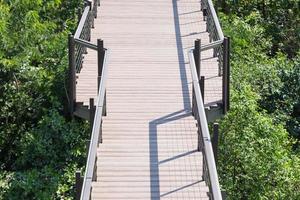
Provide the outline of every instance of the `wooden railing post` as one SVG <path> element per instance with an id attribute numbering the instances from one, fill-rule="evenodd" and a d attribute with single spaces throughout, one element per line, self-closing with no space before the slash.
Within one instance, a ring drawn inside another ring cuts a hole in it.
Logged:
<path id="1" fill-rule="evenodd" d="M 69 58 L 69 89 L 68 93 L 69 107 L 70 116 L 73 117 L 74 115 L 75 108 L 76 102 L 76 78 L 75 59 L 75 43 L 74 36 L 70 34 L 68 37 Z"/>
<path id="2" fill-rule="evenodd" d="M 213 130 L 212 145 L 214 156 L 216 165 L 217 165 L 218 155 L 218 149 L 219 133 L 219 125 L 218 123 L 214 123 L 213 126 Z"/>
<path id="3" fill-rule="evenodd" d="M 200 74 L 201 60 L 201 39 L 199 39 L 195 40 L 194 54 L 195 64 L 197 72 L 198 78 L 200 78 Z"/>
<path id="4" fill-rule="evenodd" d="M 97 41 L 97 45 L 98 51 L 97 49 L 98 59 L 98 92 L 99 90 L 100 84 L 103 67 L 104 59 L 105 50 L 104 52 L 104 45 L 103 40 L 99 39 Z"/>
<path id="5" fill-rule="evenodd" d="M 223 46 L 223 78 L 222 76 L 223 82 L 223 86 L 222 90 L 223 96 L 223 113 L 226 114 L 230 108 L 230 84 L 229 86 L 230 80 L 230 39 L 229 37 L 225 37 L 224 39 Z"/>
<path id="6" fill-rule="evenodd" d="M 201 76 L 200 79 L 199 83 L 200 85 L 200 89 L 202 97 L 203 103 L 204 105 L 204 99 L 205 91 L 204 93 L 205 89 L 205 76 Z"/>
<path id="7" fill-rule="evenodd" d="M 76 171 L 75 176 L 75 198 L 76 200 L 80 200 L 81 193 L 83 181 L 83 178 L 81 177 L 81 173 L 80 171 Z"/>

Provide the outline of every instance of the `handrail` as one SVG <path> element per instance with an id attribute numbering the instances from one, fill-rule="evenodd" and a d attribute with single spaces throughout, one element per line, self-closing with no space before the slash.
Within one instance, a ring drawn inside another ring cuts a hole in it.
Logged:
<path id="1" fill-rule="evenodd" d="M 90 8 L 91 10 L 90 6 L 87 6 L 85 7 L 83 12 L 79 23 L 75 33 L 74 38 L 78 38 L 79 39 L 83 30 L 85 24 L 89 14 Z"/>
<path id="2" fill-rule="evenodd" d="M 201 9 L 203 12 L 204 20 L 208 21 L 207 22 L 207 31 L 209 34 L 210 43 L 205 45 L 201 45 L 201 40 L 196 40 L 195 45 L 195 49 L 194 53 L 195 63 L 196 69 L 200 80 L 201 60 L 201 52 L 213 49 L 213 56 L 218 58 L 218 76 L 222 76 L 222 93 L 223 115 L 228 111 L 230 106 L 229 103 L 229 91 L 230 69 L 229 59 L 230 43 L 230 38 L 224 36 L 220 23 L 213 5 L 212 0 L 201 0 Z M 205 77 L 202 77 L 201 81 L 205 81 Z"/>
<path id="3" fill-rule="evenodd" d="M 208 44 L 206 45 L 201 46 L 201 51 L 205 51 L 211 49 L 221 46 L 223 44 L 224 38 L 223 40 L 219 40 Z"/>
<path id="4" fill-rule="evenodd" d="M 103 69 L 101 77 L 102 77 L 100 83 L 98 97 L 96 105 L 95 120 L 94 118 L 92 133 L 90 143 L 88 156 L 87 161 L 85 174 L 83 182 L 82 190 L 81 195 L 81 200 L 86 200 L 90 199 L 92 185 L 92 181 L 95 180 L 96 161 L 97 151 L 99 140 L 101 141 L 102 135 L 102 116 L 105 115 L 106 111 L 106 99 L 105 101 L 106 95 L 106 89 L 107 69 L 107 65 L 109 54 L 109 50 L 106 50 L 103 65 Z"/>
<path id="5" fill-rule="evenodd" d="M 209 131 L 205 111 L 204 104 L 202 99 L 202 95 L 200 90 L 199 81 L 196 68 L 193 50 L 192 48 L 188 53 L 191 70 L 193 86 L 193 99 L 193 112 L 197 120 L 198 126 L 199 142 L 198 140 L 199 150 L 203 149 L 202 150 L 203 154 L 203 175 L 204 179 L 208 185 L 212 194 L 212 199 L 217 200 L 221 200 L 222 198 L 221 192 L 219 184 L 215 161 Z"/>
<path id="6" fill-rule="evenodd" d="M 85 1 L 86 5 L 83 12 L 80 20 L 78 26 L 74 35 L 75 42 L 77 42 L 84 46 L 92 49 L 97 50 L 97 45 L 91 43 L 90 40 L 90 30 L 94 23 L 94 18 L 98 17 L 97 16 L 97 8 L 99 0 L 94 0 L 93 8 L 92 6 L 92 2 L 90 1 Z"/>

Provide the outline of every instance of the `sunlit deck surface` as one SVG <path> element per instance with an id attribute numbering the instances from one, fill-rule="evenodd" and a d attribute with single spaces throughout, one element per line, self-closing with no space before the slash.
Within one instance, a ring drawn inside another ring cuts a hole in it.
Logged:
<path id="1" fill-rule="evenodd" d="M 102 0 L 101 4 L 92 34 L 92 42 L 96 43 L 97 38 L 103 39 L 106 47 L 110 49 L 108 69 L 107 96 L 107 115 L 103 122 L 103 144 L 99 144 L 97 167 L 97 182 L 93 183 L 92 195 L 93 199 L 208 199 L 208 188 L 202 178 L 202 155 L 197 150 L 197 131 L 196 122 L 191 114 L 191 75 L 187 53 L 189 49 L 193 47 L 195 39 L 201 38 L 202 44 L 209 44 L 209 39 L 202 13 L 199 0 Z M 212 105 L 222 100 L 222 79 L 218 75 L 218 67 L 217 58 L 213 58 L 213 52 L 210 50 L 202 53 L 201 75 L 205 77 L 205 105 Z M 77 81 L 77 100 L 83 102 L 88 105 L 89 98 L 97 98 L 97 52 L 90 49 L 84 59 L 83 67 Z"/>

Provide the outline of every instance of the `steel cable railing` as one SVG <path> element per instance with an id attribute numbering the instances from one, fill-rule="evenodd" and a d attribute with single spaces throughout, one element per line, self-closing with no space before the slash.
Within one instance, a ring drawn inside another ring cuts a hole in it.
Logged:
<path id="1" fill-rule="evenodd" d="M 219 184 L 217 171 L 216 169 L 216 165 L 213 152 L 206 116 L 201 92 L 195 62 L 194 53 L 192 49 L 188 52 L 192 76 L 193 90 L 193 96 L 192 103 L 193 101 L 192 111 L 194 116 L 197 121 L 198 129 L 198 151 L 202 151 L 203 157 L 203 179 L 207 184 L 209 188 L 212 199 L 217 200 L 222 200 L 221 192 Z"/>
<path id="2" fill-rule="evenodd" d="M 91 197 L 92 182 L 97 180 L 96 173 L 97 175 L 97 169 L 96 165 L 97 159 L 97 150 L 98 144 L 102 142 L 102 116 L 106 116 L 106 92 L 107 70 L 107 65 L 109 53 L 109 50 L 106 50 L 105 53 L 101 78 L 96 106 L 95 116 L 94 118 L 92 132 L 89 149 L 85 173 L 83 180 L 82 190 L 81 195 L 81 200 L 89 200 Z"/>
<path id="3" fill-rule="evenodd" d="M 196 40 L 194 49 L 189 50 L 188 54 L 191 70 L 193 83 L 192 111 L 198 126 L 198 150 L 202 152 L 203 156 L 203 179 L 209 187 L 210 193 L 210 198 L 216 200 L 221 200 L 222 196 L 218 178 L 215 159 L 206 116 L 204 104 L 204 76 L 200 80 L 201 60 L 201 52 L 213 49 L 213 56 L 218 58 L 218 75 L 222 77 L 222 91 L 223 113 L 225 114 L 229 109 L 229 48 L 230 42 L 229 38 L 224 37 L 215 9 L 211 0 L 201 0 L 201 11 L 202 9 L 204 19 L 207 23 L 207 31 L 209 34 L 209 39 L 210 43 L 206 45 L 201 45 L 201 40 Z"/>

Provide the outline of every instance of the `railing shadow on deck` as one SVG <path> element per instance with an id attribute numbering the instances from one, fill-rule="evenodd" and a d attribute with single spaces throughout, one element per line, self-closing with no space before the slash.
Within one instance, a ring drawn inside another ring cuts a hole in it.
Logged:
<path id="1" fill-rule="evenodd" d="M 191 103 L 190 99 L 189 86 L 187 76 L 185 61 L 183 44 L 182 39 L 180 24 L 179 19 L 179 14 L 178 9 L 177 0 L 172 0 L 173 7 L 174 23 L 176 37 L 177 53 L 178 57 L 180 74 L 181 80 L 181 84 L 183 96 L 183 104 L 184 110 L 191 110 Z"/>
<path id="2" fill-rule="evenodd" d="M 203 181 L 200 176 L 199 178 L 200 180 L 195 183 L 193 182 L 189 183 L 191 184 L 184 185 L 178 188 L 174 188 L 173 190 L 166 192 L 162 194 L 160 192 L 159 166 L 165 163 L 174 161 L 174 160 L 187 156 L 189 156 L 194 153 L 198 152 L 196 147 L 195 146 L 195 150 L 193 150 L 179 154 L 169 158 L 159 161 L 158 155 L 159 151 L 158 146 L 158 140 L 157 129 L 159 125 L 167 124 L 167 123 L 178 120 L 183 119 L 183 118 L 192 116 L 191 112 L 184 109 L 183 109 L 156 119 L 150 122 L 149 123 L 149 148 L 150 156 L 149 154 L 150 168 L 150 182 L 151 200 L 157 200 L 168 195 L 175 193 L 192 186 Z"/>
<path id="3" fill-rule="evenodd" d="M 210 44 L 201 47 L 201 41 L 197 40 L 195 43 L 195 48 L 193 51 L 189 51 L 189 59 L 192 73 L 193 85 L 192 113 L 197 121 L 198 131 L 198 144 L 197 151 L 201 151 L 203 154 L 203 179 L 209 187 L 209 197 L 212 199 L 221 200 L 222 197 L 217 174 L 216 165 L 206 117 L 203 99 L 204 99 L 204 77 L 200 77 L 201 52 L 210 49 L 214 49 L 214 56 L 219 58 L 219 76 L 223 76 L 223 109 L 225 114 L 229 108 L 229 41 L 224 36 L 211 0 L 201 0 L 201 9 L 207 22 L 207 31 L 209 32 Z M 158 145 L 157 127 L 160 125 L 186 116 L 191 108 L 188 83 L 186 71 L 181 32 L 180 27 L 177 0 L 172 0 L 176 38 L 179 66 L 183 96 L 183 105 L 184 109 L 154 120 L 149 123 L 149 135 L 150 167 L 151 199 L 154 200 L 180 190 L 174 190 L 161 195 L 160 193 L 159 172 Z M 164 161 L 165 162 L 171 161 L 179 157 L 189 155 L 188 154 L 179 155 Z M 176 116 L 180 113 L 184 113 L 180 117 Z M 188 95 L 188 100 L 186 98 L 185 90 Z M 199 85 L 199 80 L 201 80 L 201 85 Z"/>

